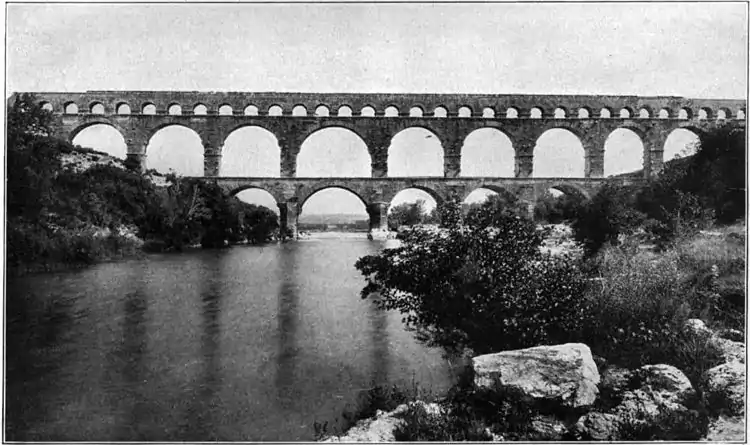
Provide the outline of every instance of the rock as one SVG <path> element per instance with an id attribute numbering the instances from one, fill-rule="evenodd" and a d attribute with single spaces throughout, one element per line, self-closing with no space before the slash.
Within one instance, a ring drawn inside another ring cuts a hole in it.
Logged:
<path id="1" fill-rule="evenodd" d="M 580 418 L 574 426 L 573 431 L 574 435 L 580 440 L 589 441 L 598 441 L 617 440 L 619 436 L 619 430 L 620 424 L 617 415 L 597 412 L 590 412 Z"/>
<path id="2" fill-rule="evenodd" d="M 593 405 L 598 394 L 599 373 L 588 346 L 581 344 L 571 343 L 554 346 L 540 346 L 526 349 L 502 352 L 474 357 L 472 361 L 474 373 L 474 385 L 477 390 L 511 390 L 519 393 L 522 397 L 537 401 L 559 402 L 564 406 L 576 408 Z"/>
<path id="3" fill-rule="evenodd" d="M 602 374 L 601 387 L 606 389 L 611 393 L 620 395 L 625 392 L 633 374 L 633 371 L 615 366 L 611 366 Z"/>
<path id="4" fill-rule="evenodd" d="M 724 442 L 735 441 L 746 442 L 746 431 L 744 418 L 740 417 L 732 417 L 732 418 L 721 416 L 710 424 L 706 440 L 709 441 Z"/>
<path id="5" fill-rule="evenodd" d="M 638 382 L 639 386 L 624 393 L 620 404 L 614 408 L 613 413 L 622 419 L 626 419 L 630 422 L 639 423 L 650 423 L 654 421 L 660 416 L 687 411 L 685 403 L 696 394 L 688 378 L 678 369 L 669 365 L 659 364 L 661 365 L 647 365 L 640 368 L 633 375 L 631 383 Z"/>
<path id="6" fill-rule="evenodd" d="M 732 415 L 744 416 L 745 411 L 744 402 L 746 384 L 745 365 L 737 361 L 733 361 L 712 368 L 706 372 L 707 385 L 705 390 L 709 405 L 713 410 L 722 411 Z"/>
<path id="7" fill-rule="evenodd" d="M 745 343 L 744 333 L 742 331 L 734 329 L 722 329 L 717 332 L 718 337 L 736 342 Z"/>
<path id="8" fill-rule="evenodd" d="M 412 405 L 422 405 L 428 415 L 433 415 L 438 416 L 443 414 L 442 408 L 437 403 L 427 403 L 420 401 L 415 401 L 408 404 L 402 404 L 392 411 L 387 412 L 378 409 L 374 418 L 364 419 L 359 421 L 342 436 L 332 436 L 320 441 L 323 442 L 395 442 L 394 430 L 404 421 L 401 417 Z"/>
<path id="9" fill-rule="evenodd" d="M 718 348 L 726 363 L 736 361 L 743 364 L 745 363 L 746 349 L 744 343 L 725 339 L 718 337 L 714 337 L 714 343 Z"/>
<path id="10" fill-rule="evenodd" d="M 710 336 L 713 332 L 706 325 L 702 320 L 698 319 L 688 319 L 685 323 L 684 328 L 685 332 L 696 335 L 705 335 Z"/>
<path id="11" fill-rule="evenodd" d="M 550 416 L 535 416 L 530 422 L 531 431 L 525 440 L 542 441 L 558 441 L 563 440 L 568 431 L 567 426 L 562 421 Z"/>

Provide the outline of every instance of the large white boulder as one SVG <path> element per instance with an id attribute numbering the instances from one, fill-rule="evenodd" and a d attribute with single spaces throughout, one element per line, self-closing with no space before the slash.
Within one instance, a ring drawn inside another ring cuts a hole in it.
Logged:
<path id="1" fill-rule="evenodd" d="M 474 374 L 474 385 L 477 390 L 510 390 L 530 400 L 541 401 L 560 402 L 564 406 L 576 408 L 593 405 L 598 394 L 599 374 L 588 346 L 576 343 L 551 346 L 542 346 L 478 356 L 472 359 Z"/>
<path id="2" fill-rule="evenodd" d="M 744 400 L 745 396 L 746 380 L 745 365 L 737 361 L 732 361 L 712 368 L 706 372 L 706 379 L 707 383 L 705 393 L 712 408 L 724 411 L 731 415 L 744 416 L 745 411 Z"/>

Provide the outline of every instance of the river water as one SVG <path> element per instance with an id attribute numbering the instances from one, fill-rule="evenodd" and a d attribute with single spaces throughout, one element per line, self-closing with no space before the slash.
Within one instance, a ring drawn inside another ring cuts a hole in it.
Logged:
<path id="1" fill-rule="evenodd" d="M 83 270 L 30 276 L 8 280 L 6 292 L 6 439 L 70 441 L 181 440 L 276 441 L 313 440 L 315 421 L 336 425 L 344 409 L 353 405 L 362 391 L 376 384 L 418 385 L 437 394 L 448 389 L 455 372 L 439 351 L 418 344 L 404 328 L 398 313 L 383 313 L 358 295 L 365 280 L 353 266 L 357 258 L 380 251 L 385 242 L 362 239 L 311 239 L 295 243 L 236 247 L 219 251 L 195 251 L 178 254 L 150 255 L 145 258 L 97 265 Z"/>

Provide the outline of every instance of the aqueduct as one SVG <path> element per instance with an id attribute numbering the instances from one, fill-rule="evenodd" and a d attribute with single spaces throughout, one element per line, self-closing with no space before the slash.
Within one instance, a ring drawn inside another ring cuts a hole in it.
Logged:
<path id="1" fill-rule="evenodd" d="M 705 99 L 659 96 L 426 94 L 352 94 L 137 91 L 90 91 L 63 93 L 32 93 L 42 106 L 53 113 L 53 128 L 56 136 L 71 140 L 86 127 L 103 123 L 121 132 L 127 146 L 127 157 L 145 167 L 146 149 L 152 136 L 162 128 L 175 125 L 190 128 L 200 136 L 204 153 L 204 179 L 215 181 L 227 191 L 235 193 L 252 187 L 267 190 L 279 204 L 282 225 L 294 231 L 301 206 L 311 195 L 325 188 L 338 187 L 354 192 L 365 204 L 369 214 L 371 228 L 384 228 L 388 202 L 404 188 L 418 188 L 428 192 L 439 202 L 451 196 L 464 198 L 477 187 L 514 193 L 531 206 L 540 193 L 551 187 L 589 197 L 603 182 L 605 141 L 613 131 L 623 128 L 634 131 L 643 143 L 643 174 L 641 178 L 623 177 L 616 179 L 628 185 L 644 181 L 661 171 L 666 137 L 675 129 L 689 129 L 700 137 L 705 132 L 722 125 L 745 126 L 746 101 L 741 100 Z M 296 178 L 297 157 L 305 138 L 324 128 L 342 128 L 352 131 L 365 142 L 371 161 L 371 178 Z M 261 127 L 276 136 L 280 150 L 280 178 L 239 178 L 219 177 L 223 144 L 234 130 L 250 126 Z M 413 127 L 425 128 L 435 134 L 443 148 L 443 177 L 398 178 L 388 177 L 388 148 L 393 137 L 401 131 Z M 461 178 L 461 152 L 464 141 L 471 132 L 483 128 L 494 128 L 506 135 L 513 145 L 515 178 L 484 177 Z M 585 173 L 583 178 L 532 178 L 534 149 L 538 138 L 549 129 L 565 129 L 577 136 L 584 149 Z"/>

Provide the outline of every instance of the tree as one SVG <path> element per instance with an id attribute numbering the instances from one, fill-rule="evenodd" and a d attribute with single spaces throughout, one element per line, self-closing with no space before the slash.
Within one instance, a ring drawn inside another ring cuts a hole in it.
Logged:
<path id="1" fill-rule="evenodd" d="M 478 224 L 493 225 L 496 221 L 492 218 L 517 217 L 527 218 L 526 204 L 515 195 L 511 193 L 496 193 L 488 196 L 483 202 L 470 204 L 465 214 L 469 220 L 477 220 L 477 218 L 490 218 L 489 220 L 483 221 L 474 221 Z"/>
<path id="2" fill-rule="evenodd" d="M 388 225 L 393 230 L 397 229 L 402 226 L 411 226 L 424 223 L 427 216 L 425 206 L 425 201 L 419 198 L 416 202 L 410 203 L 403 203 L 393 207 L 388 214 Z"/>
<path id="3" fill-rule="evenodd" d="M 576 325 L 581 318 L 583 284 L 573 262 L 543 254 L 540 249 L 542 238 L 530 220 L 505 213 L 491 206 L 482 208 L 465 222 L 460 221 L 460 204 L 446 201 L 440 208 L 444 229 L 415 228 L 402 236 L 402 246 L 359 259 L 355 266 L 366 277 L 367 283 L 361 294 L 363 298 L 373 297 L 381 310 L 399 310 L 408 326 L 416 331 L 419 339 L 452 352 L 468 347 L 476 353 L 481 353 L 532 346 L 552 341 L 562 342 L 574 338 L 581 329 Z"/>

